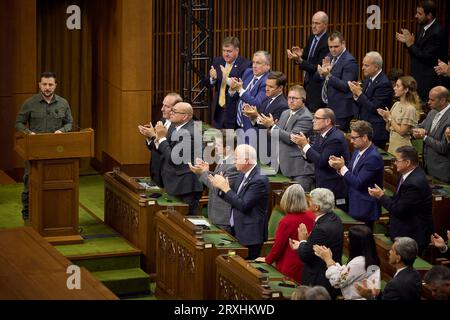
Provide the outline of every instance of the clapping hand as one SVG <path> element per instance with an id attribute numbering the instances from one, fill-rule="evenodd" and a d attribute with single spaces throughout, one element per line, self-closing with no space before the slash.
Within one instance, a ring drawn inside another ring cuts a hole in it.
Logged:
<path id="1" fill-rule="evenodd" d="M 445 76 L 449 76 L 450 74 L 450 70 L 449 65 L 440 60 L 438 60 L 438 65 L 434 67 L 435 72 L 439 75 Z"/>
<path id="2" fill-rule="evenodd" d="M 362 93 L 362 88 L 361 86 L 358 82 L 354 81 L 348 81 L 347 83 L 349 87 L 349 88 L 355 97 L 359 97 Z"/>
<path id="3" fill-rule="evenodd" d="M 193 165 L 190 163 L 188 164 L 191 171 L 196 174 L 199 175 L 203 173 L 204 172 L 208 172 L 209 170 L 209 164 L 199 158 L 196 159 L 196 163 L 197 164 Z"/>
<path id="4" fill-rule="evenodd" d="M 155 129 L 151 123 L 144 125 L 139 125 L 138 128 L 139 132 L 143 135 L 151 139 L 155 137 L 156 137 L 156 133 Z"/>
<path id="5" fill-rule="evenodd" d="M 369 186 L 368 191 L 369 195 L 378 199 L 382 197 L 384 194 L 384 192 L 376 183 L 374 188 L 370 188 Z"/>
<path id="6" fill-rule="evenodd" d="M 301 132 L 299 133 L 292 133 L 290 136 L 290 140 L 296 144 L 302 149 L 309 143 L 309 141 L 306 136 L 302 133 Z"/>
<path id="7" fill-rule="evenodd" d="M 271 128 L 276 122 L 277 121 L 274 121 L 272 114 L 270 114 L 267 116 L 263 115 L 265 114 L 260 114 L 257 119 L 258 123 L 259 123 L 267 128 Z"/>
<path id="8" fill-rule="evenodd" d="M 217 174 L 213 175 L 211 173 L 208 177 L 208 179 L 214 187 L 226 193 L 227 192 L 231 189 L 229 184 L 228 177 L 225 178 L 222 174 Z"/>
<path id="9" fill-rule="evenodd" d="M 252 106 L 247 103 L 243 104 L 243 115 L 253 120 L 257 118 L 259 114 L 257 110 L 256 106 Z"/>
<path id="10" fill-rule="evenodd" d="M 377 113 L 381 116 L 382 116 L 385 121 L 388 122 L 391 116 L 389 109 L 386 106 L 385 109 L 379 108 L 377 109 Z"/>
<path id="11" fill-rule="evenodd" d="M 167 133 L 167 130 L 163 123 L 160 121 L 158 121 L 154 128 L 156 133 L 156 139 L 159 140 L 166 137 Z"/>
<path id="12" fill-rule="evenodd" d="M 290 248 L 294 250 L 298 250 L 300 245 L 300 241 L 289 238 L 289 244 Z"/>
<path id="13" fill-rule="evenodd" d="M 213 81 L 217 79 L 217 70 L 213 67 L 215 66 L 211 66 L 210 71 L 209 70 L 210 77 Z"/>
<path id="14" fill-rule="evenodd" d="M 301 223 L 298 228 L 298 235 L 299 241 L 306 240 L 309 238 L 310 233 L 308 233 L 307 229 L 305 224 Z"/>
<path id="15" fill-rule="evenodd" d="M 411 34 L 409 30 L 405 29 L 401 29 L 401 33 L 396 33 L 396 39 L 402 43 L 407 44 L 405 45 L 409 47 L 412 46 L 414 44 L 415 38 L 413 34 Z"/>
<path id="16" fill-rule="evenodd" d="M 297 46 L 293 46 L 291 50 L 289 49 L 285 50 L 287 51 L 287 56 L 289 60 L 291 60 L 293 59 L 298 61 L 301 62 L 301 57 L 303 54 L 303 49 Z"/>
<path id="17" fill-rule="evenodd" d="M 333 155 L 331 155 L 328 162 L 330 166 L 331 167 L 336 170 L 338 171 L 341 170 L 342 166 L 343 168 L 345 164 L 345 161 L 343 157 L 337 157 Z"/>

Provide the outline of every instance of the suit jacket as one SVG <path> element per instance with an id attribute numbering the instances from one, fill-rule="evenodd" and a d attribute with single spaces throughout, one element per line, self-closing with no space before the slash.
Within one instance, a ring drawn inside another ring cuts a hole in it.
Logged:
<path id="1" fill-rule="evenodd" d="M 394 278 L 387 283 L 385 288 L 382 294 L 382 300 L 420 300 L 421 291 L 422 285 L 421 277 L 418 271 L 409 265 L 408 267 L 398 273 Z"/>
<path id="2" fill-rule="evenodd" d="M 194 163 L 194 159 L 201 156 L 201 144 L 200 146 L 200 150 L 194 142 L 194 122 L 192 119 L 176 132 L 174 126 L 171 126 L 172 130 L 169 129 L 167 140 L 160 142 L 158 149 L 162 156 L 162 160 L 161 173 L 165 188 L 168 194 L 174 196 L 192 193 L 195 192 L 201 192 L 203 187 L 198 178 L 189 168 L 188 162 Z M 183 157 L 182 163 L 177 163 L 175 157 Z M 190 154 L 188 155 L 183 154 L 184 151 L 190 147 Z"/>
<path id="3" fill-rule="evenodd" d="M 428 28 L 424 36 L 421 36 L 424 30 L 423 25 L 419 30 L 415 38 L 415 43 L 407 49 L 410 54 L 411 60 L 411 74 L 417 82 L 419 95 L 423 101 L 427 101 L 429 90 L 438 84 L 438 77 L 434 70 L 434 66 L 436 66 L 438 62 L 438 58 L 443 61 L 447 58 L 446 41 L 443 37 L 444 33 L 437 20 Z"/>
<path id="4" fill-rule="evenodd" d="M 289 120 L 290 114 L 290 109 L 284 111 L 280 117 L 279 122 L 274 126 L 272 134 L 278 133 L 279 137 L 279 154 L 278 156 L 281 173 L 287 177 L 294 177 L 302 175 L 314 175 L 314 167 L 313 163 L 307 161 L 303 156 L 303 151 L 299 149 L 297 145 L 290 140 L 291 133 L 297 133 L 301 132 L 308 136 L 310 136 L 312 132 L 312 115 L 307 107 L 300 108 Z"/>
<path id="5" fill-rule="evenodd" d="M 303 52 L 302 61 L 299 65 L 300 69 L 305 71 L 304 85 L 307 95 L 306 99 L 306 103 L 309 109 L 313 112 L 324 105 L 321 96 L 322 80 L 313 77 L 317 70 L 317 66 L 322 63 L 322 61 L 329 52 L 328 43 L 328 35 L 326 32 L 320 39 L 312 56 L 308 58 L 313 42 L 315 35 L 310 35 L 308 39 L 307 44 Z"/>
<path id="6" fill-rule="evenodd" d="M 199 179 L 209 190 L 208 197 L 209 195 L 208 204 L 208 217 L 213 224 L 222 225 L 230 225 L 231 205 L 227 202 L 222 199 L 219 195 L 219 190 L 213 187 L 208 179 L 208 175 L 212 172 L 205 172 L 200 175 Z M 232 184 L 239 174 L 234 164 L 222 163 L 224 164 L 218 164 L 213 172 L 215 174 L 223 173 L 225 177 L 228 177 L 230 183 Z"/>
<path id="7" fill-rule="evenodd" d="M 327 267 L 324 261 L 320 258 L 316 256 L 313 249 L 313 245 L 317 244 L 327 246 L 332 252 L 332 257 L 334 261 L 340 263 L 343 249 L 343 226 L 339 217 L 332 212 L 330 212 L 320 217 L 316 223 L 307 241 L 301 242 L 298 252 L 300 259 L 304 262 L 304 267 L 301 284 L 313 286 L 317 285 L 324 286 L 331 293 L 333 292 L 329 281 L 325 275 Z"/>
<path id="8" fill-rule="evenodd" d="M 214 109 L 214 121 L 215 127 L 219 129 L 226 128 L 235 129 L 234 122 L 229 120 L 230 115 L 235 118 L 237 105 L 235 100 L 230 100 L 227 94 L 225 96 L 225 106 L 224 108 L 218 105 L 221 84 L 223 77 L 220 65 L 225 67 L 226 63 L 222 56 L 218 57 L 214 58 L 212 65 L 217 72 L 217 80 L 212 85 L 211 83 L 209 75 L 203 79 L 203 84 L 208 87 L 214 86 L 215 90 L 215 94 L 212 100 L 212 106 Z M 241 78 L 245 70 L 252 66 L 252 62 L 242 56 L 238 56 L 235 61 L 230 71 L 229 77 Z M 227 93 L 230 86 L 226 85 L 225 92 Z"/>
<path id="9" fill-rule="evenodd" d="M 430 132 L 431 127 L 433 120 L 438 112 L 435 110 L 431 110 L 424 121 L 419 126 L 425 129 L 428 133 L 426 138 L 423 143 L 423 156 L 425 168 L 428 174 L 444 182 L 450 183 L 450 146 L 445 137 L 445 131 L 446 127 L 450 126 L 450 109 L 443 114 L 435 128 Z"/>
<path id="10" fill-rule="evenodd" d="M 348 50 L 344 51 L 331 70 L 331 75 L 329 79 L 327 88 L 328 106 L 330 108 L 335 112 L 336 118 L 347 118 L 353 116 L 356 112 L 356 104 L 353 98 L 353 95 L 348 86 L 348 81 L 355 81 L 358 79 L 359 69 L 358 65 L 355 59 Z M 315 77 L 321 79 L 320 75 L 316 72 Z M 328 54 L 330 61 L 333 59 L 332 55 Z M 326 79 L 322 79 L 324 85 Z"/>
<path id="11" fill-rule="evenodd" d="M 261 76 L 251 90 L 247 90 L 243 93 L 241 98 L 237 92 L 230 96 L 233 101 L 236 101 L 236 106 L 238 107 L 240 101 L 260 108 L 263 101 L 266 97 L 266 93 L 265 88 L 266 82 L 269 72 L 267 72 Z M 243 88 L 247 88 L 251 81 L 253 80 L 254 76 L 252 68 L 248 68 L 244 73 L 242 77 L 243 83 Z M 246 130 L 253 127 L 252 123 L 247 117 L 243 116 L 243 121 L 244 129 Z M 235 127 L 237 126 L 236 120 L 237 116 L 237 109 L 234 115 L 234 119 Z"/>
<path id="12" fill-rule="evenodd" d="M 381 205 L 389 211 L 390 217 L 390 238 L 406 236 L 415 239 L 420 248 L 428 244 L 430 240 L 430 236 L 433 232 L 432 209 L 432 195 L 430 187 L 425 174 L 421 168 L 417 166 L 404 181 L 397 192 L 391 197 L 385 195 L 380 198 Z"/>
<path id="13" fill-rule="evenodd" d="M 356 219 L 364 222 L 377 220 L 381 213 L 381 206 L 377 200 L 369 195 L 368 191 L 368 187 L 372 187 L 376 184 L 382 188 L 383 184 L 384 165 L 382 157 L 378 152 L 375 145 L 373 143 L 363 154 L 358 161 L 355 168 L 353 165 L 359 152 L 358 149 L 354 152 L 348 166 L 349 170 L 344 176 L 344 180 L 348 187 L 349 205 L 349 215 Z"/>
<path id="14" fill-rule="evenodd" d="M 385 74 L 382 71 L 375 79 L 369 87 L 370 78 L 365 79 L 363 87 L 363 92 L 356 101 L 359 109 L 359 119 L 367 121 L 372 124 L 373 130 L 373 140 L 376 141 L 385 140 L 385 141 L 389 140 L 389 133 L 386 129 L 386 124 L 382 117 L 378 114 L 377 110 L 378 108 L 391 107 L 394 93 L 391 82 Z"/>
<path id="15" fill-rule="evenodd" d="M 148 143 L 146 139 L 146 146 L 149 150 L 151 153 L 151 157 L 149 165 L 149 170 L 150 176 L 153 182 L 155 182 L 159 187 L 163 188 L 164 186 L 161 174 L 161 159 L 162 155 L 156 147 L 154 141 L 154 139 L 151 139 Z M 164 124 L 166 121 L 165 117 L 160 120 Z"/>
<path id="16" fill-rule="evenodd" d="M 329 158 L 332 154 L 338 157 L 343 156 L 347 163 L 349 159 L 349 151 L 347 142 L 342 131 L 333 126 L 327 133 L 325 138 L 323 140 L 320 136 L 316 137 L 315 142 L 306 154 L 307 159 L 313 162 L 315 166 L 316 187 L 327 188 L 331 190 L 334 194 L 336 199 L 345 198 L 347 195 L 347 186 L 344 181 L 342 176 L 337 173 L 335 169 L 331 168 L 328 163 Z"/>
<path id="17" fill-rule="evenodd" d="M 262 244 L 267 237 L 267 229 L 269 186 L 269 182 L 267 176 L 261 175 L 259 167 L 257 165 L 251 172 L 246 182 L 238 193 L 239 187 L 244 178 L 244 174 L 240 173 L 233 184 L 231 190 L 222 195 L 225 201 L 231 204 L 233 213 L 235 234 L 238 241 L 244 246 Z"/>
<path id="18" fill-rule="evenodd" d="M 289 108 L 288 106 L 288 102 L 286 98 L 282 93 L 278 97 L 274 98 L 276 99 L 271 103 L 270 102 L 272 98 L 268 97 L 265 98 L 258 109 L 258 112 L 267 116 L 270 114 L 272 114 L 274 120 L 277 121 L 280 117 L 283 112 Z M 260 129 L 266 129 L 266 127 L 261 125 L 256 124 L 256 127 Z"/>

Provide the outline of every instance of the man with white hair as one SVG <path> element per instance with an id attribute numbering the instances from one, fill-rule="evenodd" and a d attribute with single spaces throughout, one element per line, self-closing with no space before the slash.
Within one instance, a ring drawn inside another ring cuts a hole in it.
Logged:
<path id="1" fill-rule="evenodd" d="M 236 147 L 234 156 L 236 168 L 240 173 L 231 186 L 228 179 L 219 174 L 213 175 L 209 175 L 209 180 L 213 186 L 221 191 L 219 195 L 227 202 L 231 204 L 231 213 L 230 224 L 232 233 L 242 245 L 246 246 L 249 250 L 247 259 L 253 260 L 260 256 L 261 247 L 267 236 L 267 217 L 269 190 L 269 183 L 268 178 L 260 173 L 260 169 L 257 163 L 257 154 L 255 149 L 249 145 L 243 144 Z"/>
<path id="2" fill-rule="evenodd" d="M 290 245 L 293 250 L 297 250 L 300 258 L 304 263 L 304 268 L 301 283 L 302 285 L 317 286 L 317 285 L 325 287 L 333 298 L 336 298 L 338 292 L 331 287 L 329 280 L 325 276 L 327 268 L 326 264 L 322 259 L 315 255 L 313 248 L 314 245 L 322 245 L 328 247 L 332 252 L 333 260 L 340 263 L 342 254 L 343 244 L 343 226 L 340 218 L 333 213 L 333 210 L 335 201 L 333 193 L 329 189 L 321 188 L 316 188 L 310 192 L 308 200 L 309 204 L 309 209 L 316 215 L 315 225 L 310 235 L 308 233 L 305 225 L 301 223 L 298 229 L 298 241 L 290 239 Z"/>
<path id="3" fill-rule="evenodd" d="M 383 60 L 381 55 L 377 51 L 372 51 L 367 53 L 363 60 L 362 70 L 365 77 L 364 83 L 362 87 L 357 81 L 349 81 L 348 85 L 353 94 L 354 99 L 358 107 L 359 119 L 371 123 L 373 130 L 373 135 L 372 142 L 378 147 L 384 149 L 389 138 L 389 133 L 386 129 L 386 124 L 382 117 L 378 114 L 377 109 L 380 108 L 384 109 L 391 106 L 394 92 L 389 78 L 384 74 L 382 69 L 383 65 Z"/>

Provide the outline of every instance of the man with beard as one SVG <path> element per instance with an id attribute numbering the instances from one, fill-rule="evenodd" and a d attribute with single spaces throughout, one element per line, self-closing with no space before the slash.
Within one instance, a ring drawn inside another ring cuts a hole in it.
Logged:
<path id="1" fill-rule="evenodd" d="M 43 133 L 54 133 L 56 134 L 71 131 L 73 120 L 68 102 L 63 98 L 55 94 L 55 91 L 57 86 L 55 73 L 51 72 L 43 72 L 40 77 L 39 88 L 40 92 L 26 100 L 22 106 L 16 118 L 15 128 L 20 131 L 30 134 Z M 30 165 L 29 161 L 25 161 L 23 181 L 24 181 L 24 190 L 22 194 L 22 205 L 23 203 L 22 216 L 25 224 L 28 224 L 29 216 L 28 208 L 29 204 L 29 190 L 28 185 Z"/>
<path id="2" fill-rule="evenodd" d="M 417 5 L 415 17 L 420 26 L 418 33 L 415 35 L 406 29 L 401 29 L 401 33 L 396 34 L 397 41 L 404 43 L 411 57 L 411 74 L 417 82 L 419 95 L 422 101 L 426 102 L 428 98 L 428 94 L 430 89 L 438 85 L 438 76 L 434 70 L 434 66 L 438 65 L 438 59 L 445 61 L 446 55 L 445 41 L 442 36 L 444 33 L 436 18 L 436 4 L 432 1 L 426 0 L 421 2 Z"/>

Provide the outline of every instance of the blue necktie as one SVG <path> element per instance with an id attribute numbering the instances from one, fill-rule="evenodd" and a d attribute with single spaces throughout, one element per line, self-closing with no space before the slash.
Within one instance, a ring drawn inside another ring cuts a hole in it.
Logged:
<path id="1" fill-rule="evenodd" d="M 328 95 L 327 97 L 328 83 L 329 79 L 326 79 L 323 84 L 322 91 L 322 93 L 321 98 L 322 96 L 322 101 L 326 104 L 328 104 Z M 333 57 L 331 62 L 331 66 L 333 67 L 336 61 L 336 57 Z"/>
<path id="2" fill-rule="evenodd" d="M 309 61 L 313 55 L 314 55 L 315 51 L 318 41 L 318 40 L 315 36 L 314 39 L 310 49 L 309 52 L 307 60 Z"/>
<path id="3" fill-rule="evenodd" d="M 352 166 L 352 171 L 354 171 L 354 169 L 355 169 L 358 162 L 361 156 L 361 152 L 360 154 L 359 152 Z"/>
<path id="4" fill-rule="evenodd" d="M 237 108 L 237 122 L 238 126 L 243 127 L 243 112 L 242 110 L 244 102 L 241 98 L 240 100 Z M 258 80 L 258 78 L 256 77 L 254 77 L 245 90 L 249 92 L 252 90 Z"/>

